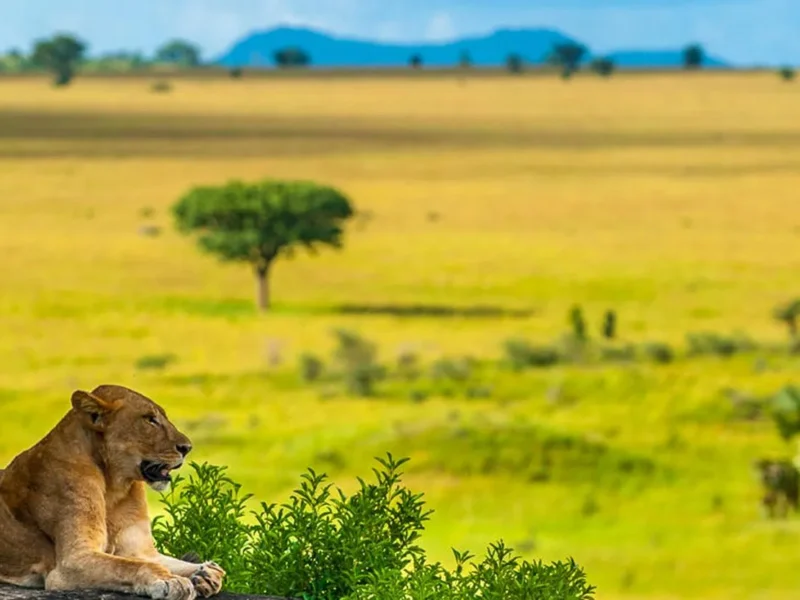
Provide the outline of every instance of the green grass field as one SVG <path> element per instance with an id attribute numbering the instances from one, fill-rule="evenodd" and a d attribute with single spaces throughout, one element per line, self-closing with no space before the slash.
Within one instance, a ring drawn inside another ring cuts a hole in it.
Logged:
<path id="1" fill-rule="evenodd" d="M 281 501 L 310 465 L 349 489 L 386 450 L 412 457 L 406 483 L 425 493 L 435 512 L 425 543 L 433 556 L 447 561 L 452 546 L 479 551 L 499 537 L 528 557 L 574 558 L 585 567 L 599 598 L 780 599 L 794 597 L 800 583 L 799 521 L 768 522 L 759 514 L 759 487 L 750 464 L 760 456 L 792 454 L 768 422 L 735 420 L 724 388 L 765 395 L 800 379 L 800 357 L 774 353 L 678 360 L 670 365 L 560 367 L 517 374 L 494 370 L 486 377 L 496 390 L 490 399 L 433 398 L 417 403 L 400 393 L 377 399 L 348 398 L 300 383 L 296 361 L 301 352 L 329 353 L 334 327 L 351 329 L 378 343 L 385 363 L 408 347 L 429 361 L 445 355 L 499 359 L 505 339 L 518 335 L 545 342 L 565 331 L 568 308 L 581 303 L 596 336 L 604 310 L 617 310 L 624 340 L 681 343 L 689 331 L 746 332 L 765 343 L 786 341 L 783 329 L 769 318 L 773 305 L 800 294 L 800 89 L 768 74 L 618 76 L 612 79 L 485 78 L 176 80 L 172 93 L 157 94 L 141 79 L 78 80 L 70 89 L 54 90 L 42 79 L 0 81 L 0 463 L 41 438 L 67 410 L 72 390 L 113 382 L 136 388 L 159 401 L 195 441 L 194 459 L 229 465 L 231 475 L 262 500 Z M 275 309 L 265 316 L 253 310 L 254 281 L 245 266 L 223 265 L 174 232 L 168 209 L 192 185 L 262 177 L 307 178 L 339 187 L 365 215 L 349 229 L 344 250 L 278 263 L 273 278 Z M 573 446 L 549 481 L 537 481 L 519 465 L 550 436 L 564 436 Z M 177 358 L 162 371 L 136 368 L 141 358 L 167 353 Z M 451 317 L 395 314 L 415 305 L 453 310 Z M 624 456 L 649 463 L 650 469 L 625 472 L 613 458 Z M 468 316 L 470 307 L 498 308 L 499 316 Z M 157 238 L 140 235 L 146 223 L 163 228 Z M 602 447 L 611 460 L 596 460 L 588 447 Z M 281 363 L 268 361 L 277 346 Z"/>

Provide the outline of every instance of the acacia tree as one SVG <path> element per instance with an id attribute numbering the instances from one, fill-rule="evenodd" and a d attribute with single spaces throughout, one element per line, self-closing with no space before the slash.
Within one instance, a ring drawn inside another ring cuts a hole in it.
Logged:
<path id="1" fill-rule="evenodd" d="M 292 46 L 280 49 L 275 52 L 273 57 L 276 65 L 280 68 L 291 68 L 306 67 L 310 65 L 311 61 L 311 57 L 306 51 L 301 48 Z"/>
<path id="2" fill-rule="evenodd" d="M 176 39 L 168 42 L 158 49 L 155 56 L 156 61 L 176 65 L 182 67 L 197 67 L 200 63 L 200 49 L 195 45 L 188 41 Z"/>
<path id="3" fill-rule="evenodd" d="M 693 44 L 686 47 L 683 52 L 683 57 L 684 67 L 687 69 L 698 69 L 702 67 L 705 57 L 705 53 L 703 47 L 698 44 Z"/>
<path id="4" fill-rule="evenodd" d="M 552 52 L 549 58 L 549 62 L 561 68 L 563 78 L 568 79 L 579 69 L 581 61 L 588 52 L 588 48 L 580 44 L 569 42 L 554 45 Z"/>
<path id="5" fill-rule="evenodd" d="M 280 256 L 292 256 L 297 247 L 303 246 L 314 254 L 320 245 L 341 248 L 344 222 L 355 214 L 350 201 L 336 189 L 303 181 L 276 181 L 268 180 L 251 184 L 235 181 L 220 187 L 203 186 L 192 189 L 175 204 L 173 213 L 179 232 L 198 234 L 198 244 L 202 250 L 218 255 L 224 261 L 248 262 L 252 267 L 257 281 L 257 305 L 262 311 L 270 307 L 269 273 L 274 260 Z"/>
<path id="6" fill-rule="evenodd" d="M 55 77 L 54 81 L 57 86 L 64 86 L 69 84 L 73 77 L 78 65 L 83 58 L 86 50 L 86 45 L 75 37 L 65 34 L 59 34 L 50 39 L 44 39 L 36 42 L 31 56 L 31 63 L 39 67 L 47 69 L 53 72 Z"/>

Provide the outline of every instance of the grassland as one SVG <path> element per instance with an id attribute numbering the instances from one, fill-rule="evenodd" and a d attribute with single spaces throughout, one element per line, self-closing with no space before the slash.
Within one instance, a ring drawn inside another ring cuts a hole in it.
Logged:
<path id="1" fill-rule="evenodd" d="M 387 363 L 405 346 L 429 359 L 450 354 L 495 359 L 509 335 L 548 340 L 564 330 L 569 306 L 582 303 L 596 333 L 603 310 L 617 309 L 623 338 L 680 343 L 689 330 L 745 331 L 764 341 L 781 340 L 785 333 L 768 317 L 774 304 L 798 294 L 800 267 L 800 89 L 771 75 L 701 74 L 561 80 L 425 78 L 177 81 L 170 94 L 154 94 L 142 79 L 80 80 L 67 90 L 54 90 L 42 79 L 0 81 L 0 463 L 39 438 L 63 415 L 72 389 L 113 381 L 138 388 L 162 402 L 196 442 L 195 459 L 230 465 L 230 473 L 263 500 L 284 499 L 307 465 L 327 471 L 344 486 L 371 467 L 371 456 L 391 450 L 412 456 L 408 484 L 425 492 L 435 512 L 426 543 L 433 555 L 447 561 L 450 546 L 477 550 L 500 536 L 527 555 L 557 560 L 571 554 L 585 567 L 601 598 L 790 598 L 800 586 L 798 522 L 770 523 L 761 519 L 751 463 L 758 456 L 789 453 L 768 423 L 734 421 L 724 387 L 767 394 L 800 377 L 800 359 L 783 356 L 682 360 L 667 366 L 565 367 L 497 378 L 498 397 L 483 400 L 330 398 L 298 381 L 295 358 L 304 351 L 329 352 L 332 327 L 351 328 L 378 342 Z M 278 263 L 274 273 L 275 310 L 267 316 L 253 311 L 251 274 L 243 267 L 221 265 L 172 231 L 168 208 L 190 185 L 265 177 L 308 178 L 338 186 L 370 217 L 353 225 L 344 250 Z M 497 446 L 523 456 L 544 431 L 650 461 L 656 470 L 623 477 L 606 463 L 537 483 L 505 461 L 481 469 Z M 397 316 L 374 308 L 416 305 L 457 308 L 453 317 Z M 468 317 L 457 312 L 478 305 L 530 312 L 530 316 Z M 173 353 L 178 359 L 161 372 L 136 369 L 140 357 Z M 164 228 L 157 238 L 139 234 L 144 222 Z M 269 364 L 277 345 L 282 363 Z"/>

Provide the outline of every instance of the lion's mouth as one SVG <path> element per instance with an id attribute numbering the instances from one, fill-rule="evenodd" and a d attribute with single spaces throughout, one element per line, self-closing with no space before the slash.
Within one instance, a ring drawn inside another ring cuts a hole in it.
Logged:
<path id="1" fill-rule="evenodd" d="M 143 477 L 147 482 L 152 484 L 159 483 L 171 482 L 171 475 L 172 471 L 179 469 L 181 465 L 172 466 L 159 462 L 144 460 L 140 465 L 140 470 Z"/>

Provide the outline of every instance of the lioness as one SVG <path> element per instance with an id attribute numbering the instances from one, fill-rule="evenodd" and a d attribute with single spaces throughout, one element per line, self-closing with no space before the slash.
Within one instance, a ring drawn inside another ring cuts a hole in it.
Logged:
<path id="1" fill-rule="evenodd" d="M 16 457 L 0 476 L 0 582 L 54 590 L 95 589 L 126 592 L 161 600 L 192 600 L 197 595 L 208 597 L 220 592 L 224 571 L 214 563 L 193 564 L 159 554 L 152 539 L 145 495 L 145 484 L 160 492 L 168 489 L 172 471 L 180 467 L 191 448 L 191 443 L 168 419 L 163 409 L 145 396 L 124 387 L 104 384 L 90 393 L 78 390 L 72 396 L 72 409 L 42 441 Z"/>

